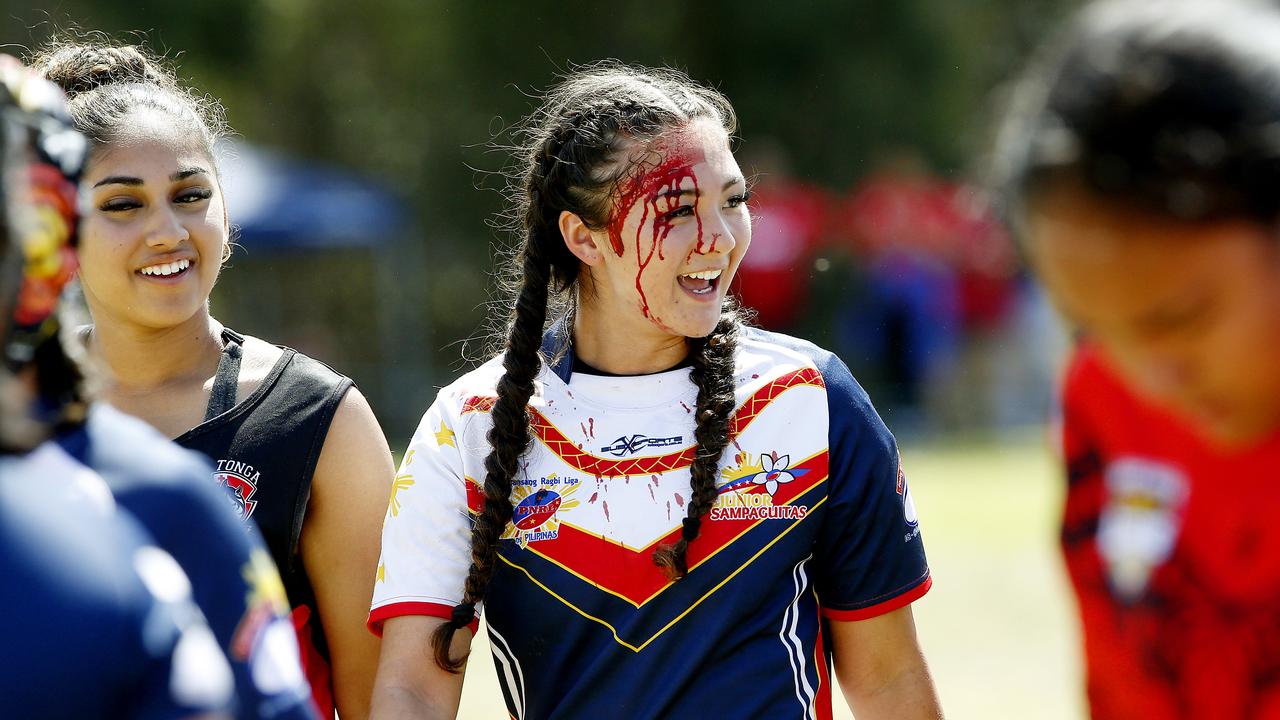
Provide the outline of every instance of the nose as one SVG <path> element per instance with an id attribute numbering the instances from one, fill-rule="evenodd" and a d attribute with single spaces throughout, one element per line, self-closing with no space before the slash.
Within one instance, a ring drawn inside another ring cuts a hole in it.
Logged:
<path id="1" fill-rule="evenodd" d="M 722 213 L 715 213 L 713 218 L 701 228 L 695 252 L 701 255 L 713 255 L 728 254 L 736 247 L 738 240 L 731 223 L 727 222 Z"/>
<path id="2" fill-rule="evenodd" d="M 190 234 L 180 218 L 175 211 L 167 207 L 159 207 L 153 214 L 152 221 L 147 225 L 145 240 L 148 246 L 159 249 L 176 247 L 190 238 Z"/>

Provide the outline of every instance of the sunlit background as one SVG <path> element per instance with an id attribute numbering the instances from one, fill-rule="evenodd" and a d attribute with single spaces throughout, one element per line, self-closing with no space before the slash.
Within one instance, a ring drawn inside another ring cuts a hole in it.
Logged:
<path id="1" fill-rule="evenodd" d="M 17 55 L 59 30 L 102 30 L 119 39 L 137 38 L 178 63 L 181 76 L 222 101 L 236 135 L 223 146 L 223 179 L 240 246 L 214 293 L 213 314 L 240 331 L 299 348 L 355 378 L 374 406 L 394 448 L 402 448 L 436 390 L 484 355 L 493 263 L 510 237 L 501 231 L 507 132 L 563 70 L 600 58 L 677 66 L 729 95 L 740 117 L 737 158 L 755 183 L 753 244 L 738 289 L 765 327 L 806 337 L 837 352 L 852 367 L 901 441 L 935 576 L 935 588 L 915 606 L 923 643 L 950 718 L 1079 718 L 1082 705 L 1074 611 L 1058 556 L 1055 525 L 1062 489 L 1047 427 L 1064 337 L 992 214 L 982 187 L 982 160 L 1001 104 L 1000 87 L 1020 69 L 1030 50 L 1077 3 L 1066 0 L 853 0 L 784 4 L 763 0 L 676 2 L 447 2 L 428 0 L 227 0 L 189 3 L 68 0 L 40 5 L 0 0 L 0 39 Z M 502 717 L 504 712 L 488 661 L 472 663 L 462 717 Z"/>

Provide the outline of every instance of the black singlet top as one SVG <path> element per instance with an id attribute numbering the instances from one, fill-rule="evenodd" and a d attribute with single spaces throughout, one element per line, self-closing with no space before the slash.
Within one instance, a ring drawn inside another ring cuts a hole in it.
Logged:
<path id="1" fill-rule="evenodd" d="M 310 494 L 312 477 L 331 422 L 342 398 L 353 382 L 320 362 L 287 347 L 256 390 L 237 403 L 237 388 L 244 336 L 224 327 L 222 335 L 224 346 L 204 421 L 175 439 L 177 444 L 206 454 L 215 464 L 214 481 L 225 488 L 242 520 L 253 520 L 259 528 L 283 580 L 302 654 L 303 667 L 311 684 L 316 703 L 325 717 L 332 717 L 333 696 L 329 668 L 329 653 L 316 607 L 314 591 L 297 550 Z"/>

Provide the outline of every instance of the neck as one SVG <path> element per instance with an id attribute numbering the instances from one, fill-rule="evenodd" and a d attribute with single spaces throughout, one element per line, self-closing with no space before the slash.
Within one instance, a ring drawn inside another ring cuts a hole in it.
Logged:
<path id="1" fill-rule="evenodd" d="M 574 350 L 583 362 L 602 371 L 619 375 L 641 375 L 664 371 L 678 365 L 689 353 L 688 338 L 661 332 L 656 328 L 646 328 L 647 332 L 612 321 L 606 314 L 595 310 L 588 304 L 580 304 L 574 319 Z"/>
<path id="2" fill-rule="evenodd" d="M 194 380 L 205 381 L 215 372 L 222 350 L 221 325 L 204 310 L 179 325 L 157 329 L 134 326 L 96 320 L 89 341 L 89 351 L 103 377 L 108 396 L 115 392 L 134 394 L 149 392 L 166 386 Z"/>

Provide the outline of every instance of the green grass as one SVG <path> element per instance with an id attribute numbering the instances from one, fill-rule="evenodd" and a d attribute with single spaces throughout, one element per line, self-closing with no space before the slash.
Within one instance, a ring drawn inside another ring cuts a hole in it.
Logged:
<path id="1" fill-rule="evenodd" d="M 904 465 L 918 510 L 934 577 L 933 590 L 913 606 L 922 643 L 949 718 L 1076 720 L 1083 717 L 1076 623 L 1073 606 L 1056 545 L 1056 526 L 1062 491 L 1060 476 L 1042 435 L 1034 434 L 1006 440 L 908 446 L 903 448 Z M 465 720 L 506 717 L 483 630 L 473 649 L 476 660 L 468 669 L 460 717 Z M 836 718 L 852 718 L 841 698 L 836 699 Z"/>

